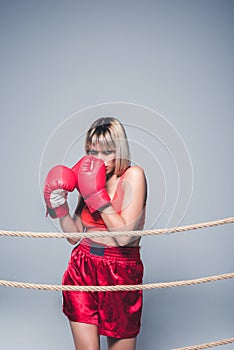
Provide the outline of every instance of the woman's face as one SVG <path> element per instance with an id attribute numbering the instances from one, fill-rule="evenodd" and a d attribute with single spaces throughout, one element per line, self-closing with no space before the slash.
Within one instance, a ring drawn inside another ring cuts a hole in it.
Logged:
<path id="1" fill-rule="evenodd" d="M 98 145 L 93 146 L 95 145 L 90 146 L 87 150 L 87 154 L 91 155 L 99 159 L 102 159 L 105 165 L 106 173 L 108 175 L 109 175 L 114 172 L 115 168 L 115 158 L 116 160 L 115 150 L 109 149 L 106 148 L 97 144 Z"/>

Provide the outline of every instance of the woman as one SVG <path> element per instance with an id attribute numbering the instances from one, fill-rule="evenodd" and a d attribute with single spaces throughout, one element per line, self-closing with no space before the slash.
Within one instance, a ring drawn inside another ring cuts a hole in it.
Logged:
<path id="1" fill-rule="evenodd" d="M 84 239 L 73 249 L 69 263 L 63 277 L 63 285 L 103 285 L 136 284 L 142 283 L 143 271 L 143 265 L 140 257 L 139 238 L 127 237 L 108 237 L 108 231 L 142 230 L 144 225 L 147 190 L 144 172 L 140 166 L 130 166 L 130 153 L 126 133 L 121 123 L 116 118 L 99 118 L 91 126 L 86 135 L 85 150 L 87 155 L 72 168 L 80 195 L 74 217 L 69 214 L 66 201 L 67 191 L 74 189 L 65 188 L 60 193 L 56 193 L 58 203 L 66 206 L 65 214 L 59 215 L 61 227 L 64 232 L 106 231 L 106 236 L 89 239 Z M 134 350 L 136 346 L 136 338 L 140 328 L 140 321 L 142 306 L 142 291 L 118 292 L 63 292 L 63 310 L 69 319 L 74 340 L 76 350 L 98 350 L 100 346 L 99 334 L 107 336 L 108 350 Z M 77 244 L 79 240 L 67 239 L 72 244 Z"/>

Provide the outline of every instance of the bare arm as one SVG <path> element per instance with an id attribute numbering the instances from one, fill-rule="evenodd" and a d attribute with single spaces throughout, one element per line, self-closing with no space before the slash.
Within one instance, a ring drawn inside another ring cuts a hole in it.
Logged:
<path id="1" fill-rule="evenodd" d="M 72 218 L 69 213 L 67 216 L 60 218 L 60 225 L 64 233 L 65 232 L 72 233 L 79 232 L 83 232 L 83 226 L 79 215 L 74 214 L 73 218 Z M 75 244 L 80 240 L 78 239 L 76 239 L 78 240 L 67 238 L 68 242 L 74 245 Z M 80 198 L 77 207 L 76 212 L 79 207 L 80 203 Z"/>
<path id="2" fill-rule="evenodd" d="M 146 182 L 144 172 L 142 168 L 135 166 L 128 169 L 123 181 L 122 186 L 124 194 L 122 206 L 121 211 L 121 215 L 117 213 L 112 206 L 105 208 L 101 213 L 102 218 L 107 226 L 109 231 L 130 231 L 136 229 L 138 223 L 141 218 L 142 212 L 144 209 L 146 198 Z M 122 237 L 114 238 L 119 245 L 125 245 L 129 243 L 136 238 Z"/>

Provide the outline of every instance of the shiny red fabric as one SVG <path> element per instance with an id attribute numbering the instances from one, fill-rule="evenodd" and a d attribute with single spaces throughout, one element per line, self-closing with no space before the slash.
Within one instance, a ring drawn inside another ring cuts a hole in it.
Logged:
<path id="1" fill-rule="evenodd" d="M 142 291 L 98 292 L 89 292 L 69 291 L 63 293 L 63 311 L 68 318 L 72 321 L 97 325 L 99 334 L 117 338 L 130 338 L 138 335 L 140 328 L 140 322 L 142 310 Z M 62 283 L 65 285 L 98 285 L 102 286 L 107 285 L 141 284 L 143 276 L 143 265 L 140 256 L 140 247 L 104 247 L 97 244 L 93 245 L 90 240 L 85 239 L 77 246 L 76 246 L 72 252 L 68 267 L 64 274 Z"/>

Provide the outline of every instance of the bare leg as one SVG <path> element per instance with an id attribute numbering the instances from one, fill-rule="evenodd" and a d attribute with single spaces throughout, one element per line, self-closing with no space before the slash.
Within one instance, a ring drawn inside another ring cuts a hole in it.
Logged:
<path id="1" fill-rule="evenodd" d="M 108 350 L 135 350 L 136 346 L 136 338 L 120 339 L 115 338 L 107 337 L 108 346 Z"/>
<path id="2" fill-rule="evenodd" d="M 71 328 L 75 345 L 75 349 L 78 350 L 99 350 L 100 348 L 100 341 L 98 333 L 98 330 L 96 325 L 87 324 L 83 323 L 75 322 L 70 321 Z"/>

